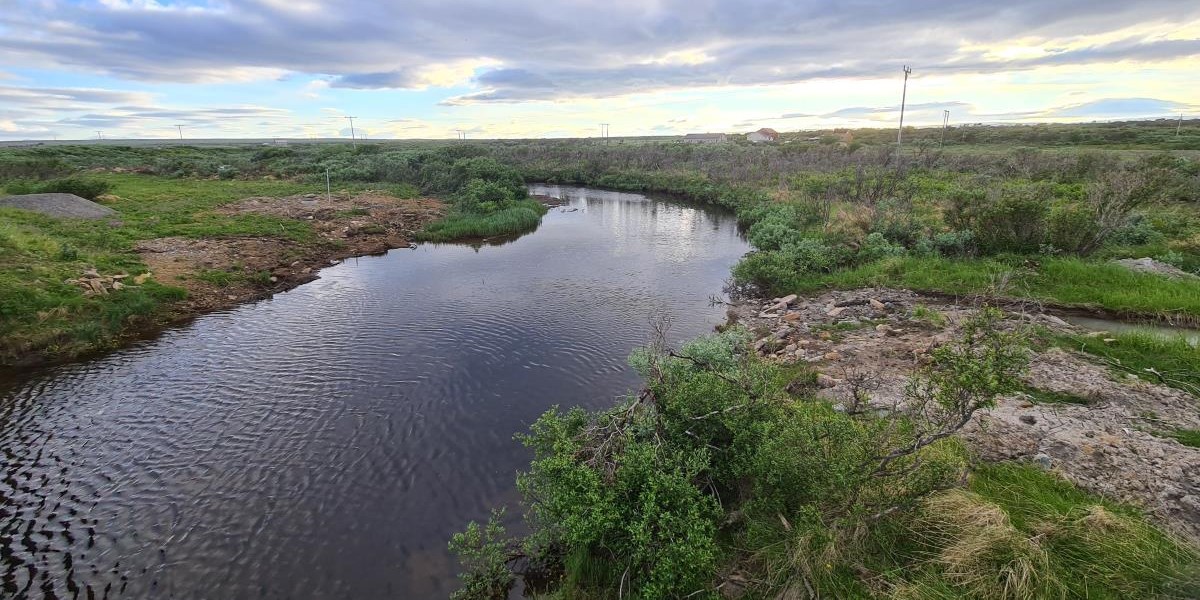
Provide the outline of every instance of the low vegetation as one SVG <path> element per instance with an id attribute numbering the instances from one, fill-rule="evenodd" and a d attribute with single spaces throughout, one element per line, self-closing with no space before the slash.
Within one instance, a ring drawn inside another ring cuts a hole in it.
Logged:
<path id="1" fill-rule="evenodd" d="M 1109 367 L 1122 376 L 1131 374 L 1143 379 L 1181 389 L 1200 397 L 1200 349 L 1192 345 L 1182 336 L 1168 336 L 1146 332 L 1123 332 L 1119 333 L 1107 333 L 1101 336 L 1091 335 L 1061 335 L 1051 336 L 1051 342 L 1067 349 L 1089 353 L 1102 359 Z"/>
<path id="2" fill-rule="evenodd" d="M 1092 497 L 1036 467 L 1014 464 L 970 468 L 969 454 L 954 435 L 977 410 L 991 406 L 997 395 L 1016 391 L 1028 356 L 1018 334 L 998 331 L 994 313 L 985 311 L 965 326 L 963 339 L 934 351 L 931 363 L 911 380 L 904 410 L 882 413 L 851 404 L 836 408 L 827 401 L 787 391 L 795 375 L 760 359 L 746 347 L 751 338 L 737 328 L 689 343 L 676 352 L 657 344 L 630 358 L 648 382 L 642 393 L 611 409 L 590 414 L 580 409 L 547 412 L 522 439 L 535 453 L 529 471 L 519 477 L 530 534 L 510 540 L 497 520 L 470 527 L 452 541 L 466 568 L 458 599 L 504 598 L 516 575 L 509 566 L 521 563 L 530 582 L 544 582 L 546 598 L 717 598 L 732 592 L 749 598 L 862 597 L 950 598 L 1141 597 L 1195 590 L 1196 554 L 1146 523 L 1136 511 Z"/>

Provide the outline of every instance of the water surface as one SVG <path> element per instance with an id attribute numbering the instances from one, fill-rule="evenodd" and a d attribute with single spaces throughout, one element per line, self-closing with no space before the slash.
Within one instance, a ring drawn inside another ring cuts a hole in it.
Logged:
<path id="1" fill-rule="evenodd" d="M 512 438 L 551 405 L 601 407 L 639 385 L 624 357 L 647 340 L 649 315 L 664 308 L 675 318 L 670 337 L 679 340 L 707 332 L 724 317 L 707 299 L 719 294 L 730 267 L 747 249 L 731 216 L 624 193 L 552 187 L 533 191 L 566 197 L 570 204 L 550 212 L 536 232 L 500 246 L 428 245 L 348 262 L 322 271 L 320 279 L 265 301 L 210 315 L 100 359 L 0 377 L 0 596 L 152 598 L 438 598 L 453 590 L 453 565 L 444 547 L 450 534 L 495 506 L 516 501 L 512 475 L 530 458 Z"/>

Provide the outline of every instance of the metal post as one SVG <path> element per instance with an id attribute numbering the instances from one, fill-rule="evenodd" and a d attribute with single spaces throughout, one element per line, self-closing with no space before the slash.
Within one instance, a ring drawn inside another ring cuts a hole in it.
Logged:
<path id="1" fill-rule="evenodd" d="M 329 169 L 327 166 L 326 171 L 327 197 L 327 202 L 331 202 L 331 198 L 330 177 Z"/>
<path id="2" fill-rule="evenodd" d="M 900 168 L 902 157 L 902 139 L 904 116 L 906 97 L 907 81 L 912 69 L 906 65 L 903 68 L 904 78 L 900 119 L 897 140 L 897 168 Z"/>

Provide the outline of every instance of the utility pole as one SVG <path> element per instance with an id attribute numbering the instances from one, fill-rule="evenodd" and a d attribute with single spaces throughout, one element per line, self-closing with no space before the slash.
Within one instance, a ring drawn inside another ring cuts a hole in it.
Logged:
<path id="1" fill-rule="evenodd" d="M 356 139 L 354 127 L 354 122 L 353 120 L 357 117 L 351 116 L 346 116 L 343 118 L 349 119 L 352 137 L 352 145 L 356 150 Z"/>
<path id="2" fill-rule="evenodd" d="M 950 114 L 950 112 L 947 108 L 947 110 L 943 110 L 943 128 L 941 134 L 941 140 L 940 145 L 944 147 L 944 143 L 946 131 L 948 126 L 948 122 Z"/>
<path id="3" fill-rule="evenodd" d="M 1185 113 L 1181 113 L 1178 121 L 1177 128 L 1176 137 L 1179 137 L 1181 132 L 1182 122 Z"/>
<path id="4" fill-rule="evenodd" d="M 900 168 L 902 157 L 902 139 L 904 115 L 906 99 L 907 82 L 912 69 L 906 65 L 903 68 L 904 78 L 899 126 L 897 140 L 897 169 Z"/>
<path id="5" fill-rule="evenodd" d="M 182 142 L 183 136 L 182 132 L 181 125 L 178 124 L 174 126 L 176 126 L 179 132 L 179 138 Z"/>
<path id="6" fill-rule="evenodd" d="M 456 129 L 457 139 L 462 140 L 467 140 L 466 131 L 461 129 Z"/>
<path id="7" fill-rule="evenodd" d="M 102 140 L 103 139 L 101 131 L 97 131 L 97 138 L 98 140 Z"/>
<path id="8" fill-rule="evenodd" d="M 601 137 L 606 145 L 608 144 L 609 136 L 609 123 L 601 123 Z"/>

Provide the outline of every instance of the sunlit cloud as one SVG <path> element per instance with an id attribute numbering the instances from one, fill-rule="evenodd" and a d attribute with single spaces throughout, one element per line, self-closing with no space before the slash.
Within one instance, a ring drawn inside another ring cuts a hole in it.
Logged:
<path id="1" fill-rule="evenodd" d="M 849 4 L 812 0 L 603 2 L 588 0 L 490 2 L 486 0 L 371 2 L 364 0 L 18 0 L 0 13 L 0 118 L 9 124 L 0 133 L 5 138 L 52 130 L 83 136 L 89 124 L 108 123 L 131 136 L 169 130 L 169 114 L 183 111 L 215 135 L 339 135 L 345 114 L 362 118 L 368 136 L 452 137 L 457 128 L 493 137 L 592 135 L 600 121 L 627 135 L 739 129 L 755 125 L 791 128 L 887 125 L 896 118 L 900 66 L 912 65 L 910 122 L 939 123 L 942 109 L 965 121 L 1138 118 L 1192 108 L 1195 72 L 1200 71 L 1200 4 L 1163 0 L 1085 0 L 984 2 L 872 1 Z M 254 119 L 224 118 L 202 111 L 244 108 L 275 109 Z"/>

